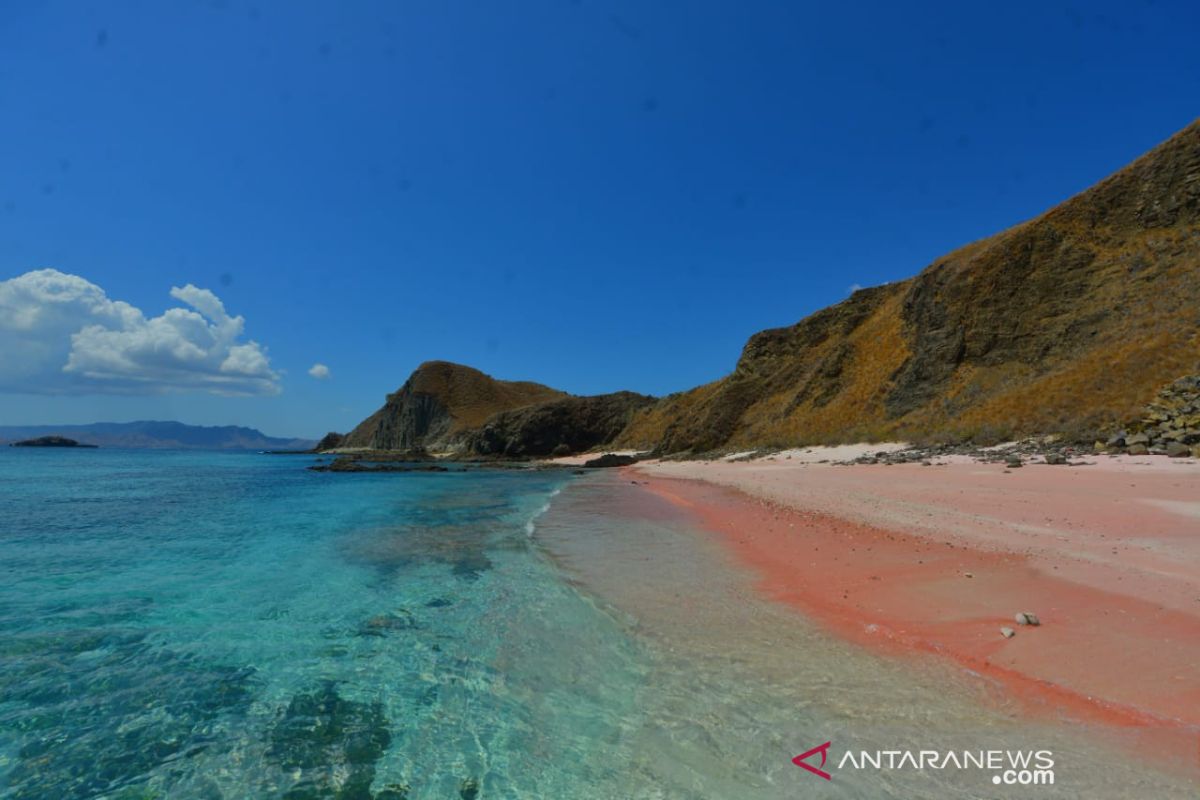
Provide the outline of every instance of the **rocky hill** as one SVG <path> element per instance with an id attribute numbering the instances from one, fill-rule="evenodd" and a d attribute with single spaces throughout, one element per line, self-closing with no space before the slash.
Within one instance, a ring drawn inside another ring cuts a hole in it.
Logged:
<path id="1" fill-rule="evenodd" d="M 464 433 L 478 428 L 494 414 L 543 402 L 567 398 L 566 393 L 532 382 L 514 382 L 497 380 L 473 368 L 442 361 L 430 361 L 420 365 L 398 391 L 389 395 L 383 407 L 361 423 L 342 440 L 341 447 L 386 450 L 408 450 L 423 448 L 433 451 L 460 449 L 459 441 Z"/>
<path id="2" fill-rule="evenodd" d="M 711 384 L 668 397 L 638 413 L 617 444 L 676 452 L 894 438 L 998 440 L 1024 434 L 1066 432 L 1082 437 L 1135 417 L 1157 389 L 1180 375 L 1198 372 L 1200 353 L 1200 123 L 1194 123 L 1129 166 L 1037 218 L 948 254 L 909 280 L 860 291 L 790 327 L 759 332 L 749 340 L 732 374 Z"/>

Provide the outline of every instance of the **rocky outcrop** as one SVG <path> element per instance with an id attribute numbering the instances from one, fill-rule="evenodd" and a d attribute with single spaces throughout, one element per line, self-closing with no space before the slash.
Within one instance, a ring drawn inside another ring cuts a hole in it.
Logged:
<path id="1" fill-rule="evenodd" d="M 321 439 L 313 449 L 313 452 L 319 453 L 334 450 L 342 446 L 346 437 L 343 434 L 335 432 L 329 432 Z"/>
<path id="2" fill-rule="evenodd" d="M 420 448 L 435 451 L 460 449 L 462 435 L 479 427 L 493 414 L 566 397 L 564 393 L 536 383 L 497 380 L 473 368 L 442 361 L 431 361 L 420 365 L 398 391 L 388 396 L 385 405 L 345 436 L 341 447 L 380 450 L 410 450 Z"/>
<path id="3" fill-rule="evenodd" d="M 1155 390 L 1175 376 L 1200 371 L 1200 123 L 1195 123 L 1116 174 L 1038 217 L 940 258 L 912 279 L 864 290 L 789 327 L 761 332 L 749 340 L 732 374 L 714 383 L 671 396 L 639 412 L 615 445 L 674 453 L 884 439 L 997 441 L 1060 431 L 1077 440 L 1133 417 Z"/>
<path id="4" fill-rule="evenodd" d="M 1165 454 L 1173 457 L 1200 456 L 1200 374 L 1179 378 L 1160 390 L 1153 401 L 1147 406 L 1141 419 L 1103 442 L 1096 442 L 1096 449 L 1113 453 L 1148 454 Z"/>
<path id="5" fill-rule="evenodd" d="M 636 411 L 654 404 L 655 398 L 630 392 L 584 397 L 569 397 L 496 414 L 489 418 L 482 426 L 465 437 L 465 449 L 475 455 L 514 458 L 561 455 L 587 451 L 609 443 L 626 428 Z"/>

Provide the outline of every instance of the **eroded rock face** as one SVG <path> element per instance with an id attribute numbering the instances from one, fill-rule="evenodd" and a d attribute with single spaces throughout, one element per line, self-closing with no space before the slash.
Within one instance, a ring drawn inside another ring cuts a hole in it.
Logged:
<path id="1" fill-rule="evenodd" d="M 465 440 L 465 448 L 475 455 L 519 458 L 561 455 L 585 451 L 610 443 L 627 426 L 635 411 L 653 404 L 654 398 L 629 392 L 586 397 L 570 397 L 497 414 L 488 419 L 481 428 L 469 434 Z"/>
<path id="2" fill-rule="evenodd" d="M 784 416 L 809 403 L 821 407 L 833 400 L 842 389 L 845 369 L 854 352 L 846 340 L 897 290 L 894 285 L 858 290 L 849 299 L 820 311 L 790 327 L 766 330 L 753 335 L 745 346 L 733 373 L 718 383 L 713 393 L 695 408 L 675 415 L 657 445 L 662 452 L 670 453 L 688 450 L 699 452 L 716 449 L 727 444 L 755 413 L 754 406 L 767 398 L 779 397 L 782 405 L 780 416 Z"/>

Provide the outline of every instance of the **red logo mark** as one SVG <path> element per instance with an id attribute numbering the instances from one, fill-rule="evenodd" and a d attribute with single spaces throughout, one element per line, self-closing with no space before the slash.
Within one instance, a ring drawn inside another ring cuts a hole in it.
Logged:
<path id="1" fill-rule="evenodd" d="M 826 780 L 831 780 L 831 775 L 824 771 L 805 762 L 805 760 L 819 752 L 821 756 L 821 768 L 825 765 L 827 758 L 827 752 L 831 744 L 830 740 L 797 756 L 792 759 L 792 763 Z"/>

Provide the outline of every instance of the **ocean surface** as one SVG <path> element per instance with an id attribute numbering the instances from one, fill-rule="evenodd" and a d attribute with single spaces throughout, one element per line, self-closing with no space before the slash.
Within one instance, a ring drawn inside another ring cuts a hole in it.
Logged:
<path id="1" fill-rule="evenodd" d="M 833 640 L 792 612 L 756 598 L 751 578 L 724 560 L 716 544 L 684 526 L 676 514 L 613 473 L 577 477 L 565 471 L 493 470 L 443 473 L 333 474 L 306 471 L 311 457 L 216 453 L 5 449 L 0 454 L 0 798 L 62 800 L 93 798 L 341 798 L 348 800 L 531 798 L 992 797 L 1192 797 L 1195 785 L 1115 754 L 1063 725 L 1031 723 L 934 664 L 895 664 Z M 1053 749 L 1057 785 L 1002 790 L 980 771 L 840 771 L 828 782 L 791 764 L 791 756 L 831 739 L 834 750 L 903 747 Z"/>

